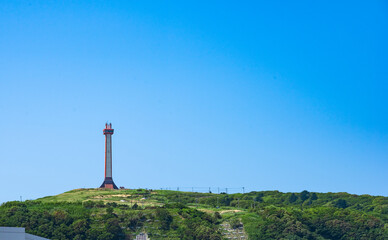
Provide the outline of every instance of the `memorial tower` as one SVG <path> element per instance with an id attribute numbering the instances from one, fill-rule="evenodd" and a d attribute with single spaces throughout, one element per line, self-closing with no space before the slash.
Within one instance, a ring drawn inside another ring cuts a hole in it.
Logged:
<path id="1" fill-rule="evenodd" d="M 104 181 L 100 187 L 101 188 L 118 189 L 114 182 L 113 183 L 112 174 L 112 136 L 114 132 L 114 128 L 113 130 L 111 122 L 110 124 L 106 123 L 105 128 L 102 133 L 105 135 L 105 177 Z"/>

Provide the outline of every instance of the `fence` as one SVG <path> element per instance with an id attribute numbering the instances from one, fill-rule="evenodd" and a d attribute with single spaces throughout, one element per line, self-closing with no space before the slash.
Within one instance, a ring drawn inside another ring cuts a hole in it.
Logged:
<path id="1" fill-rule="evenodd" d="M 225 193 L 229 194 L 236 193 L 244 193 L 248 192 L 246 187 L 241 187 L 162 187 L 156 188 L 158 187 L 154 188 L 142 188 L 145 189 L 164 190 L 180 191 L 185 192 L 191 192 L 210 193 L 217 193 L 215 194 Z"/>

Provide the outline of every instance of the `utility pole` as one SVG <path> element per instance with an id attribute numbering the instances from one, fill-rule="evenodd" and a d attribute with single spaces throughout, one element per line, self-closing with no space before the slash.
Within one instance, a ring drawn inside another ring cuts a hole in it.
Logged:
<path id="1" fill-rule="evenodd" d="M 242 187 L 243 191 L 243 195 L 245 192 L 245 187 Z"/>

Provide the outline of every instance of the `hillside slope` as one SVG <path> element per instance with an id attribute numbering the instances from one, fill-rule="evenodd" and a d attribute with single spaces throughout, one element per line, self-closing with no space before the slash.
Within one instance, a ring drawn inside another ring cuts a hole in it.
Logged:
<path id="1" fill-rule="evenodd" d="M 78 189 L 61 194 L 23 202 L 14 201 L 5 203 L 0 206 L 0 225 L 25 227 L 27 232 L 52 239 L 134 239 L 137 234 L 146 231 L 151 239 L 293 239 L 388 239 L 388 198 L 379 196 L 355 195 L 344 193 L 312 193 L 305 191 L 298 193 L 283 193 L 275 191 L 252 192 L 244 194 L 220 194 L 138 189 L 134 190 Z"/>

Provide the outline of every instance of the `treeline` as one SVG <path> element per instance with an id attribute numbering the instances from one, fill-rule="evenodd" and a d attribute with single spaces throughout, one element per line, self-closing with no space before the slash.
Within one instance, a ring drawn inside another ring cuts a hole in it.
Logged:
<path id="1" fill-rule="evenodd" d="M 238 207 L 247 209 L 259 206 L 265 206 L 272 205 L 280 207 L 285 207 L 290 206 L 303 208 L 307 208 L 320 206 L 335 207 L 344 209 L 347 208 L 354 209 L 373 214 L 379 217 L 387 217 L 388 213 L 388 198 L 380 196 L 360 195 L 356 195 L 345 193 L 321 193 L 309 192 L 305 190 L 299 193 L 282 193 L 278 191 L 274 191 L 252 192 L 244 194 L 222 194 L 216 195 L 191 197 L 191 203 L 198 201 L 204 204 L 210 205 L 215 207 L 220 206 L 227 206 Z M 386 218 L 383 220 L 387 221 L 388 219 Z"/>
<path id="2" fill-rule="evenodd" d="M 64 202 L 52 203 L 44 203 L 37 201 L 31 201 L 21 202 L 15 201 L 2 204 L 0 208 L 0 226 L 20 227 L 24 227 L 29 233 L 51 239 L 98 240 L 107 240 L 134 239 L 137 233 L 143 229 L 149 228 L 147 232 L 152 239 L 212 239 L 217 240 L 221 239 L 221 234 L 219 230 L 219 216 L 213 216 L 181 204 L 170 204 L 165 207 L 152 207 L 140 209 L 136 204 L 130 208 L 128 205 L 122 205 L 114 203 L 108 203 L 87 201 L 83 203 L 79 202 L 73 203 Z"/>
<path id="3" fill-rule="evenodd" d="M 206 194 L 202 195 L 195 193 L 189 193 L 184 197 L 172 193 L 168 198 L 172 201 L 179 201 L 188 204 L 198 204 L 211 206 L 215 208 L 230 207 L 241 209 L 247 209 L 249 214 L 241 215 L 240 219 L 243 222 L 245 231 L 248 233 L 250 239 L 388 239 L 388 198 L 380 196 L 360 195 L 354 195 L 346 193 L 319 193 L 304 191 L 297 193 L 282 193 L 278 191 L 265 191 L 261 192 L 252 192 L 244 194 Z"/>
<path id="4" fill-rule="evenodd" d="M 386 224 L 380 219 L 374 216 L 368 215 L 356 210 L 338 208 L 334 207 L 315 207 L 306 209 L 302 211 L 300 208 L 288 207 L 277 207 L 273 206 L 260 207 L 251 211 L 256 216 L 255 218 L 243 217 L 243 221 L 247 231 L 251 239 L 382 239 L 387 239 L 388 234 Z"/>

